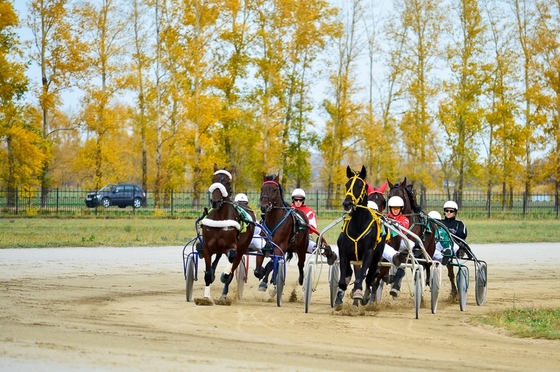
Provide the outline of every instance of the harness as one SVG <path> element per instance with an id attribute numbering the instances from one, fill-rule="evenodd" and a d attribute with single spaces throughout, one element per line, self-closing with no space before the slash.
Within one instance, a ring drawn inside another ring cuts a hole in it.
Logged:
<path id="1" fill-rule="evenodd" d="M 358 261 L 358 241 L 371 232 L 372 225 L 375 223 L 377 228 L 377 235 L 375 239 L 375 243 L 372 249 L 381 241 L 381 223 L 377 213 L 373 210 L 359 204 L 365 194 L 367 198 L 367 183 L 357 175 L 352 177 L 350 185 L 346 192 L 345 197 L 350 197 L 354 206 L 358 208 L 362 208 L 366 210 L 371 214 L 372 218 L 370 222 L 357 238 L 355 239 L 350 236 L 348 232 L 349 224 L 353 217 L 349 216 L 344 218 L 344 223 L 342 227 L 342 231 L 354 244 L 354 248 L 356 260 L 354 264 L 362 264 L 362 261 Z M 357 180 L 362 181 L 362 187 L 358 197 L 356 197 L 352 191 Z"/>

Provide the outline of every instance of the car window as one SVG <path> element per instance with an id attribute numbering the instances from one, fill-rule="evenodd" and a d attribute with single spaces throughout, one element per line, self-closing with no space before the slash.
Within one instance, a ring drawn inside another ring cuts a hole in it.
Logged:
<path id="1" fill-rule="evenodd" d="M 109 192 L 113 189 L 114 185 L 108 185 L 103 187 L 98 191 L 103 192 Z"/>

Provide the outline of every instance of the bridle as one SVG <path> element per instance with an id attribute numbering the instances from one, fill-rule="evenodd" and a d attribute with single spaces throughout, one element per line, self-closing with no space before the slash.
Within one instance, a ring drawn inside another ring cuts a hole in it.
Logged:
<path id="1" fill-rule="evenodd" d="M 213 182 L 209 189 L 212 196 L 214 192 L 217 188 L 220 192 L 221 197 L 217 200 L 211 199 L 212 207 L 213 208 L 218 210 L 225 201 L 225 198 L 229 198 L 232 192 L 231 187 L 231 182 L 232 178 L 231 174 L 227 171 L 223 170 L 219 170 L 214 173 Z"/>
<path id="2" fill-rule="evenodd" d="M 353 211 L 358 205 L 362 204 L 364 198 L 367 198 L 367 185 L 365 181 L 357 175 L 355 175 L 347 182 L 351 182 L 345 194 L 345 198 L 350 197 L 352 204 Z M 355 185 L 358 180 L 362 182 L 361 189 L 358 196 L 355 195 L 354 192 Z"/>
<path id="3" fill-rule="evenodd" d="M 261 189 L 260 204 L 261 202 L 261 211 L 266 214 L 270 212 L 274 207 L 275 209 L 280 193 L 280 189 L 279 185 L 276 181 L 267 181 L 263 182 Z M 268 186 L 265 194 L 264 190 L 267 185 L 275 186 L 271 191 Z M 263 208 L 263 202 L 265 199 L 267 202 L 265 208 Z M 272 198 L 271 193 L 277 194 Z"/>

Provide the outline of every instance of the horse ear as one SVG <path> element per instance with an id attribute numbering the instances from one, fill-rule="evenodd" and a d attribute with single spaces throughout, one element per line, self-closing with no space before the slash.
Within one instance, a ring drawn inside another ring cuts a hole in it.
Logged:
<path id="1" fill-rule="evenodd" d="M 384 194 L 389 181 L 386 181 L 382 186 L 378 188 L 379 192 L 383 194 Z"/>
<path id="2" fill-rule="evenodd" d="M 218 171 L 218 167 L 216 163 L 214 163 L 214 172 Z"/>
<path id="3" fill-rule="evenodd" d="M 351 166 L 347 166 L 347 178 L 352 178 L 354 175 L 354 173 L 350 167 Z"/>
<path id="4" fill-rule="evenodd" d="M 387 185 L 388 185 L 390 189 L 392 189 L 394 185 L 393 186 L 393 182 L 392 184 L 387 178 Z"/>
<path id="5" fill-rule="evenodd" d="M 366 179 L 367 173 L 366 167 L 363 164 L 360 172 L 360 178 L 364 180 Z"/>
<path id="6" fill-rule="evenodd" d="M 263 177 L 263 182 L 267 181 L 267 176 L 265 172 L 262 173 Z"/>
<path id="7" fill-rule="evenodd" d="M 406 176 L 401 184 L 402 185 L 406 186 L 407 178 Z"/>
<path id="8" fill-rule="evenodd" d="M 235 172 L 236 167 L 235 166 L 231 166 L 229 172 L 233 177 L 233 175 Z"/>

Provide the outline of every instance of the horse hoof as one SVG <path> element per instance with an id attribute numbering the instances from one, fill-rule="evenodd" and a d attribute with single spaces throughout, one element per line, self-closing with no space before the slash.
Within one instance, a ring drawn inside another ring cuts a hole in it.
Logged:
<path id="1" fill-rule="evenodd" d="M 259 269 L 254 269 L 254 275 L 258 280 L 259 278 L 259 280 L 263 278 L 263 272 L 262 267 L 259 271 Z"/>
<path id="2" fill-rule="evenodd" d="M 259 284 L 258 291 L 265 292 L 267 289 L 267 284 L 266 282 L 262 282 Z"/>
<path id="3" fill-rule="evenodd" d="M 277 291 L 276 286 L 273 286 L 269 292 L 271 298 L 272 297 L 276 297 Z"/>
<path id="4" fill-rule="evenodd" d="M 400 291 L 398 289 L 394 288 L 393 287 L 390 291 L 390 295 L 394 298 L 398 298 L 400 295 Z"/>
<path id="5" fill-rule="evenodd" d="M 353 299 L 362 300 L 364 296 L 363 297 L 363 293 L 362 290 L 358 289 L 354 292 L 353 297 Z"/>
<path id="6" fill-rule="evenodd" d="M 335 304 L 335 311 L 341 311 L 342 309 L 342 304 Z"/>

